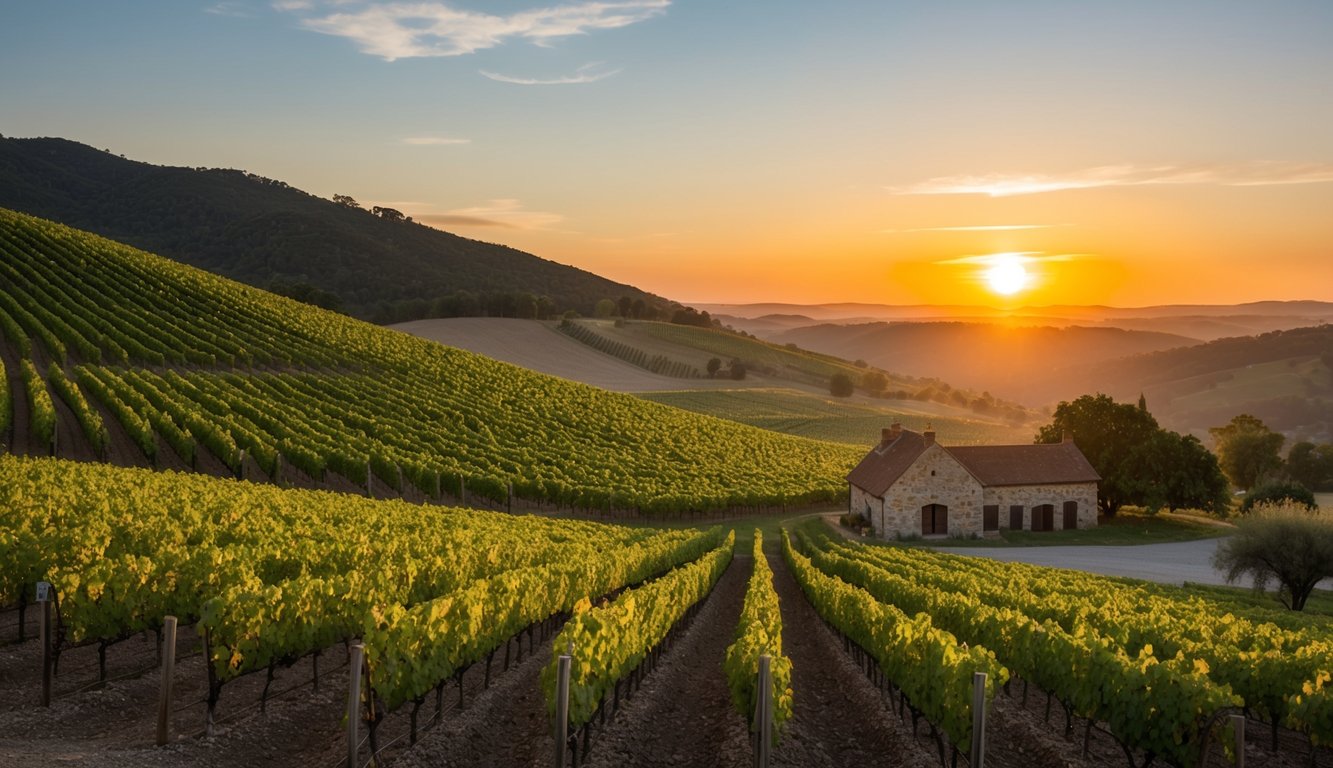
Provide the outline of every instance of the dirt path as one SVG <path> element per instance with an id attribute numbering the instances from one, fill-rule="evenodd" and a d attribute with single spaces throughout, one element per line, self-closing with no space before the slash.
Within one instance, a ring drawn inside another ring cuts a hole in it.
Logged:
<path id="1" fill-rule="evenodd" d="M 769 556 L 783 617 L 783 651 L 792 661 L 793 714 L 773 755 L 773 765 L 800 768 L 894 765 L 909 768 L 928 768 L 939 765 L 912 737 L 909 728 L 890 713 L 877 690 L 843 651 L 841 641 L 829 631 L 802 593 L 784 560 L 778 555 Z"/>
<path id="2" fill-rule="evenodd" d="M 750 558 L 736 557 L 688 628 L 661 657 L 657 667 L 601 733 L 595 731 L 587 768 L 621 768 L 626 765 L 647 768 L 710 766 L 718 768 L 749 766 L 750 754 L 745 721 L 732 709 L 729 692 L 722 666 L 725 650 L 732 640 L 751 569 Z"/>

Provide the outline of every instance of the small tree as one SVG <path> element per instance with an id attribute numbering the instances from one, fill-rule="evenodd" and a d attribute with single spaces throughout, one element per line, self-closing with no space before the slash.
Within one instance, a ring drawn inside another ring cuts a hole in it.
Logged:
<path id="1" fill-rule="evenodd" d="M 747 367 L 742 361 L 733 361 L 730 367 L 730 377 L 734 380 L 740 381 L 745 379 L 747 374 Z"/>
<path id="2" fill-rule="evenodd" d="M 334 203 L 345 207 L 360 209 L 360 204 L 352 197 L 348 195 L 334 194 L 332 200 Z"/>
<path id="3" fill-rule="evenodd" d="M 613 315 L 616 311 L 617 307 L 615 302 L 605 298 L 598 301 L 594 308 L 594 316 L 600 318 L 607 318 Z"/>
<path id="4" fill-rule="evenodd" d="M 873 395 L 882 395 L 887 388 L 889 384 L 888 378 L 882 373 L 878 371 L 871 371 L 862 375 L 861 380 L 861 385 L 864 390 Z"/>
<path id="5" fill-rule="evenodd" d="M 1226 572 L 1227 582 L 1233 582 L 1245 574 L 1253 575 L 1255 589 L 1264 590 L 1275 579 L 1278 583 L 1278 598 L 1291 610 L 1299 611 L 1303 609 L 1310 594 L 1319 581 L 1333 575 L 1333 516 L 1308 509 L 1301 504 L 1284 503 L 1279 505 L 1259 505 L 1252 514 L 1238 522 L 1239 533 L 1221 542 L 1213 561 L 1214 566 Z"/>
<path id="6" fill-rule="evenodd" d="M 848 397 L 852 395 L 854 391 L 854 385 L 849 375 L 840 372 L 833 375 L 830 380 L 830 393 L 836 397 Z"/>
<path id="7" fill-rule="evenodd" d="M 722 361 L 718 357 L 714 357 L 709 359 L 706 365 L 706 370 L 710 378 L 715 378 L 717 373 L 721 369 Z"/>

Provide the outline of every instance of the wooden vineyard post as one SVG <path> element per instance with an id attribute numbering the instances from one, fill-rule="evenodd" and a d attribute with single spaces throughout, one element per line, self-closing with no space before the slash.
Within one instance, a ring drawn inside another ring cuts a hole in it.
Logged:
<path id="1" fill-rule="evenodd" d="M 1235 764 L 1236 768 L 1245 768 L 1245 731 L 1246 719 L 1245 715 L 1236 714 L 1229 716 L 1233 727 L 1235 738 Z"/>
<path id="2" fill-rule="evenodd" d="M 976 672 L 973 679 L 972 722 L 972 735 L 969 768 L 982 768 L 985 751 L 985 695 L 987 679 L 987 673 Z"/>
<path id="3" fill-rule="evenodd" d="M 170 711 L 172 695 L 175 660 L 176 637 L 178 619 L 174 616 L 165 616 L 162 640 L 162 672 L 157 726 L 156 743 L 160 747 L 168 744 Z"/>
<path id="4" fill-rule="evenodd" d="M 754 762 L 755 768 L 768 768 L 770 757 L 772 737 L 772 715 L 773 711 L 771 669 L 771 657 L 766 653 L 759 657 L 756 688 L 755 737 Z"/>
<path id="5" fill-rule="evenodd" d="M 361 715 L 360 706 L 361 694 L 362 672 L 364 657 L 364 644 L 356 643 L 350 647 L 351 657 L 349 663 L 349 691 L 347 709 L 347 764 L 349 768 L 358 768 L 359 739 L 358 726 Z"/>
<path id="6" fill-rule="evenodd" d="M 571 656 L 563 654 L 558 657 L 556 714 L 554 726 L 555 746 L 554 762 L 555 768 L 564 768 L 568 741 L 569 697 L 571 661 Z"/>
<path id="7" fill-rule="evenodd" d="M 51 698 L 52 668 L 52 623 L 51 598 L 52 586 L 48 581 L 37 582 L 36 597 L 41 606 L 40 627 L 39 635 L 41 646 L 42 681 L 41 702 L 41 707 L 49 707 Z"/>

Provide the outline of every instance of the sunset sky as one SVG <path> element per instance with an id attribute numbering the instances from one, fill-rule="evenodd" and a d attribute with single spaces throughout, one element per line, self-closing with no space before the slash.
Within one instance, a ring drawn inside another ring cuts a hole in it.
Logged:
<path id="1" fill-rule="evenodd" d="M 7 136 L 60 136 L 158 164 L 242 168 L 327 197 L 345 193 L 368 205 L 387 205 L 457 234 L 510 245 L 686 302 L 772 301 L 983 304 L 987 305 L 1225 303 L 1269 299 L 1333 299 L 1333 2 L 672 2 L 668 0 L 372 3 L 353 0 L 7 3 L 0 27 L 0 132 Z"/>

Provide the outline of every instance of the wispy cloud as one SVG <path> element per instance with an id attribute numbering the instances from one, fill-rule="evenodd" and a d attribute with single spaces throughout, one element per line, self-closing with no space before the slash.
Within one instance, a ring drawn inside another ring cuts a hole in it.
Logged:
<path id="1" fill-rule="evenodd" d="M 382 4 L 355 3 L 356 10 L 338 11 L 304 18 L 300 24 L 311 30 L 352 40 L 362 52 L 392 61 L 400 58 L 458 56 L 498 46 L 512 39 L 526 40 L 540 46 L 550 45 L 555 39 L 604 30 L 620 28 L 658 16 L 670 5 L 670 0 L 610 0 L 571 3 L 499 15 L 456 8 L 443 2 L 393 2 Z M 279 0 L 274 6 L 280 10 L 309 11 L 319 6 L 299 0 Z"/>
<path id="2" fill-rule="evenodd" d="M 225 0 L 222 2 L 218 2 L 204 9 L 204 12 L 215 15 L 243 18 L 247 18 L 251 16 L 251 11 L 247 4 L 230 0 Z"/>
<path id="3" fill-rule="evenodd" d="M 603 62 L 593 62 L 578 68 L 574 75 L 543 79 L 537 78 L 520 78 L 484 70 L 478 71 L 481 75 L 496 81 L 520 85 L 553 85 L 582 84 L 595 82 L 617 74 L 620 70 L 597 72 L 597 68 L 602 66 Z"/>
<path id="4" fill-rule="evenodd" d="M 1106 187 L 1164 185 L 1266 186 L 1333 182 L 1333 164 L 1313 163 L 1255 162 L 1243 164 L 1133 166 L 1129 165 L 1098 166 L 1064 174 L 998 174 L 937 177 L 903 187 L 889 187 L 896 195 L 983 194 L 995 197 Z"/>
<path id="5" fill-rule="evenodd" d="M 880 232 L 887 234 L 933 232 L 975 232 L 1029 230 L 1056 228 L 1074 226 L 1070 224 L 1010 224 L 1008 225 L 976 225 L 935 227 L 900 229 L 885 229 Z"/>
<path id="6" fill-rule="evenodd" d="M 423 136 L 425 137 L 410 137 L 401 139 L 401 143 L 416 146 L 446 146 L 470 144 L 472 140 L 467 138 L 439 137 Z"/>
<path id="7" fill-rule="evenodd" d="M 556 213 L 530 210 L 525 209 L 519 200 L 511 198 L 491 200 L 482 205 L 450 210 L 443 213 L 417 215 L 416 219 L 425 223 L 444 226 L 497 227 L 532 230 L 547 229 L 564 220 L 564 216 Z"/>
<path id="8" fill-rule="evenodd" d="M 1055 262 L 1066 262 L 1089 258 L 1091 254 L 1051 254 L 1040 251 L 1019 251 L 1011 252 L 967 255 L 934 261 L 934 264 L 944 266 L 974 265 L 991 266 L 1002 261 L 1018 261 L 1024 263 Z"/>

